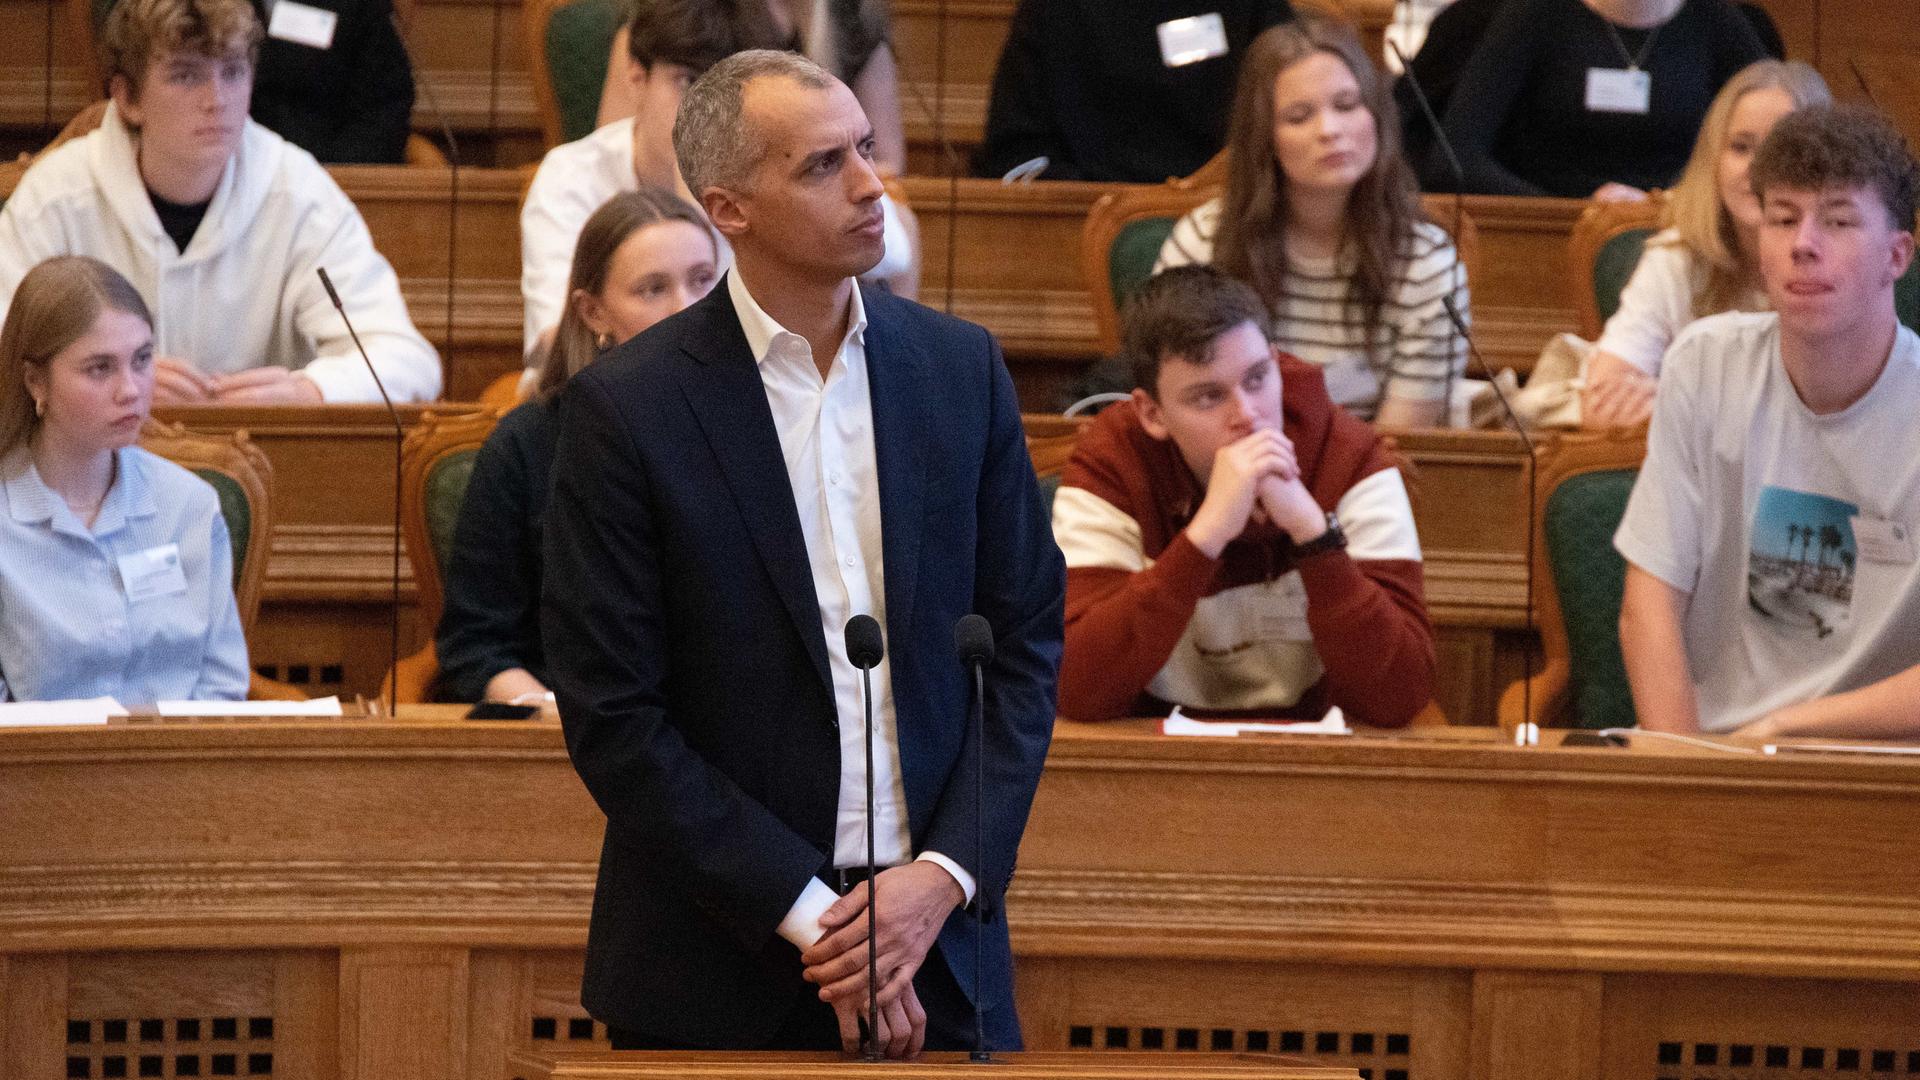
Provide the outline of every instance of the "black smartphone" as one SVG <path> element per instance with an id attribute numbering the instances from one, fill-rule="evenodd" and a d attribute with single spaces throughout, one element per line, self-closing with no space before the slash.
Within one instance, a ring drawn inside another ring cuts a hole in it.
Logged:
<path id="1" fill-rule="evenodd" d="M 531 719 L 539 713 L 539 707 L 534 705 L 519 705 L 501 702 L 479 702 L 466 715 L 466 719 L 479 720 L 524 720 Z"/>
<path id="2" fill-rule="evenodd" d="M 1606 734 L 1598 731 L 1586 730 L 1569 731 L 1563 738 L 1560 745 L 1571 747 L 1623 747 L 1628 745 L 1627 738 L 1617 734 Z"/>

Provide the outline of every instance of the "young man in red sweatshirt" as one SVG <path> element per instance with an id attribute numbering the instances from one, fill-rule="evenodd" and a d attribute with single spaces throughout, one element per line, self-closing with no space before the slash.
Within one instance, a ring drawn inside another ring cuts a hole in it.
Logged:
<path id="1" fill-rule="evenodd" d="M 1432 629 L 1424 607 L 1421 555 L 1406 486 L 1393 457 L 1370 426 L 1332 405 L 1318 369 L 1277 351 L 1269 342 L 1270 312 L 1251 288 L 1208 267 L 1185 267 L 1157 275 L 1132 300 L 1125 315 L 1124 350 L 1135 368 L 1132 401 L 1109 407 L 1080 438 L 1055 501 L 1052 524 L 1068 568 L 1065 654 L 1060 677 L 1060 710 L 1069 718 L 1099 720 L 1181 706 L 1315 719 L 1336 704 L 1355 722 L 1386 727 L 1405 725 L 1431 700 L 1435 664 Z"/>

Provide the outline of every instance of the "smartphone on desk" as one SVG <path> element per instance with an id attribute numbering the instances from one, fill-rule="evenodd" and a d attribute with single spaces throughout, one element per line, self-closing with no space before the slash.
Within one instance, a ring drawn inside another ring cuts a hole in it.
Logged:
<path id="1" fill-rule="evenodd" d="M 1622 735 L 1591 730 L 1575 730 L 1567 733 L 1561 741 L 1561 745 L 1567 747 L 1624 747 L 1628 745 L 1628 739 Z"/>
<path id="2" fill-rule="evenodd" d="M 465 717 L 469 720 L 527 720 L 536 716 L 541 710 L 538 705 L 519 705 L 503 702 L 484 701 L 475 705 Z"/>

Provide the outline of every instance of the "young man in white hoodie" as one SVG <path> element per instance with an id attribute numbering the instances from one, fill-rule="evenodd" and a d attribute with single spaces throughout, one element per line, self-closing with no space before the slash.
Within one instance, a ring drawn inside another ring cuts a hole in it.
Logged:
<path id="1" fill-rule="evenodd" d="M 156 403 L 301 403 L 378 401 L 378 391 L 315 271 L 325 268 L 390 395 L 400 402 L 437 398 L 443 379 L 438 355 L 411 323 L 394 270 L 376 250 L 356 208 L 314 158 L 247 117 L 261 28 L 247 0 L 121 0 L 102 33 L 112 102 L 99 129 L 49 152 L 30 169 L 0 214 L 0 316 L 27 270 L 54 255 L 83 254 L 99 258 L 124 274 L 144 295 L 156 316 Z"/>

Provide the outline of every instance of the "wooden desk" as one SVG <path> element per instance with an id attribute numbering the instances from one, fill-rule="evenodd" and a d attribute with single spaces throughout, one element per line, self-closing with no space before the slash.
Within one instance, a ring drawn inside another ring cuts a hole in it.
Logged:
<path id="1" fill-rule="evenodd" d="M 839 1080 L 868 1069 L 883 1068 L 889 1080 L 955 1077 L 978 1070 L 965 1053 L 926 1053 L 920 1061 L 872 1066 L 851 1062 L 842 1054 L 820 1053 L 758 1054 L 742 1053 L 630 1053 L 595 1052 L 570 1054 L 525 1053 L 515 1057 L 513 1080 Z M 1125 1054 L 1028 1052 L 999 1054 L 988 1068 L 992 1076 L 1004 1080 L 1358 1080 L 1356 1070 L 1315 1067 L 1273 1055 L 1150 1053 Z"/>
<path id="2" fill-rule="evenodd" d="M 1486 731 L 1324 739 L 1163 739 L 1142 724 L 1059 725 L 1009 899 L 1024 1027 L 1031 1048 L 1296 1052 L 1322 1065 L 1425 1080 L 1636 1080 L 1684 1073 L 1664 1058 L 1721 1062 L 1683 1075 L 1750 1080 L 1791 1074 L 1757 1068 L 1773 1051 L 1883 1076 L 1920 1049 L 1919 763 L 1907 760 L 1737 756 L 1683 750 L 1511 748 Z M 105 1057 L 191 1056 L 270 1055 L 275 1078 L 505 1080 L 508 1053 L 604 1048 L 604 1031 L 581 1014 L 576 993 L 601 825 L 552 724 L 454 722 L 446 708 L 420 708 L 396 722 L 164 722 L 93 729 L 0 730 L 0 1076 L 59 1076 L 78 1058 L 98 1077 Z"/>

